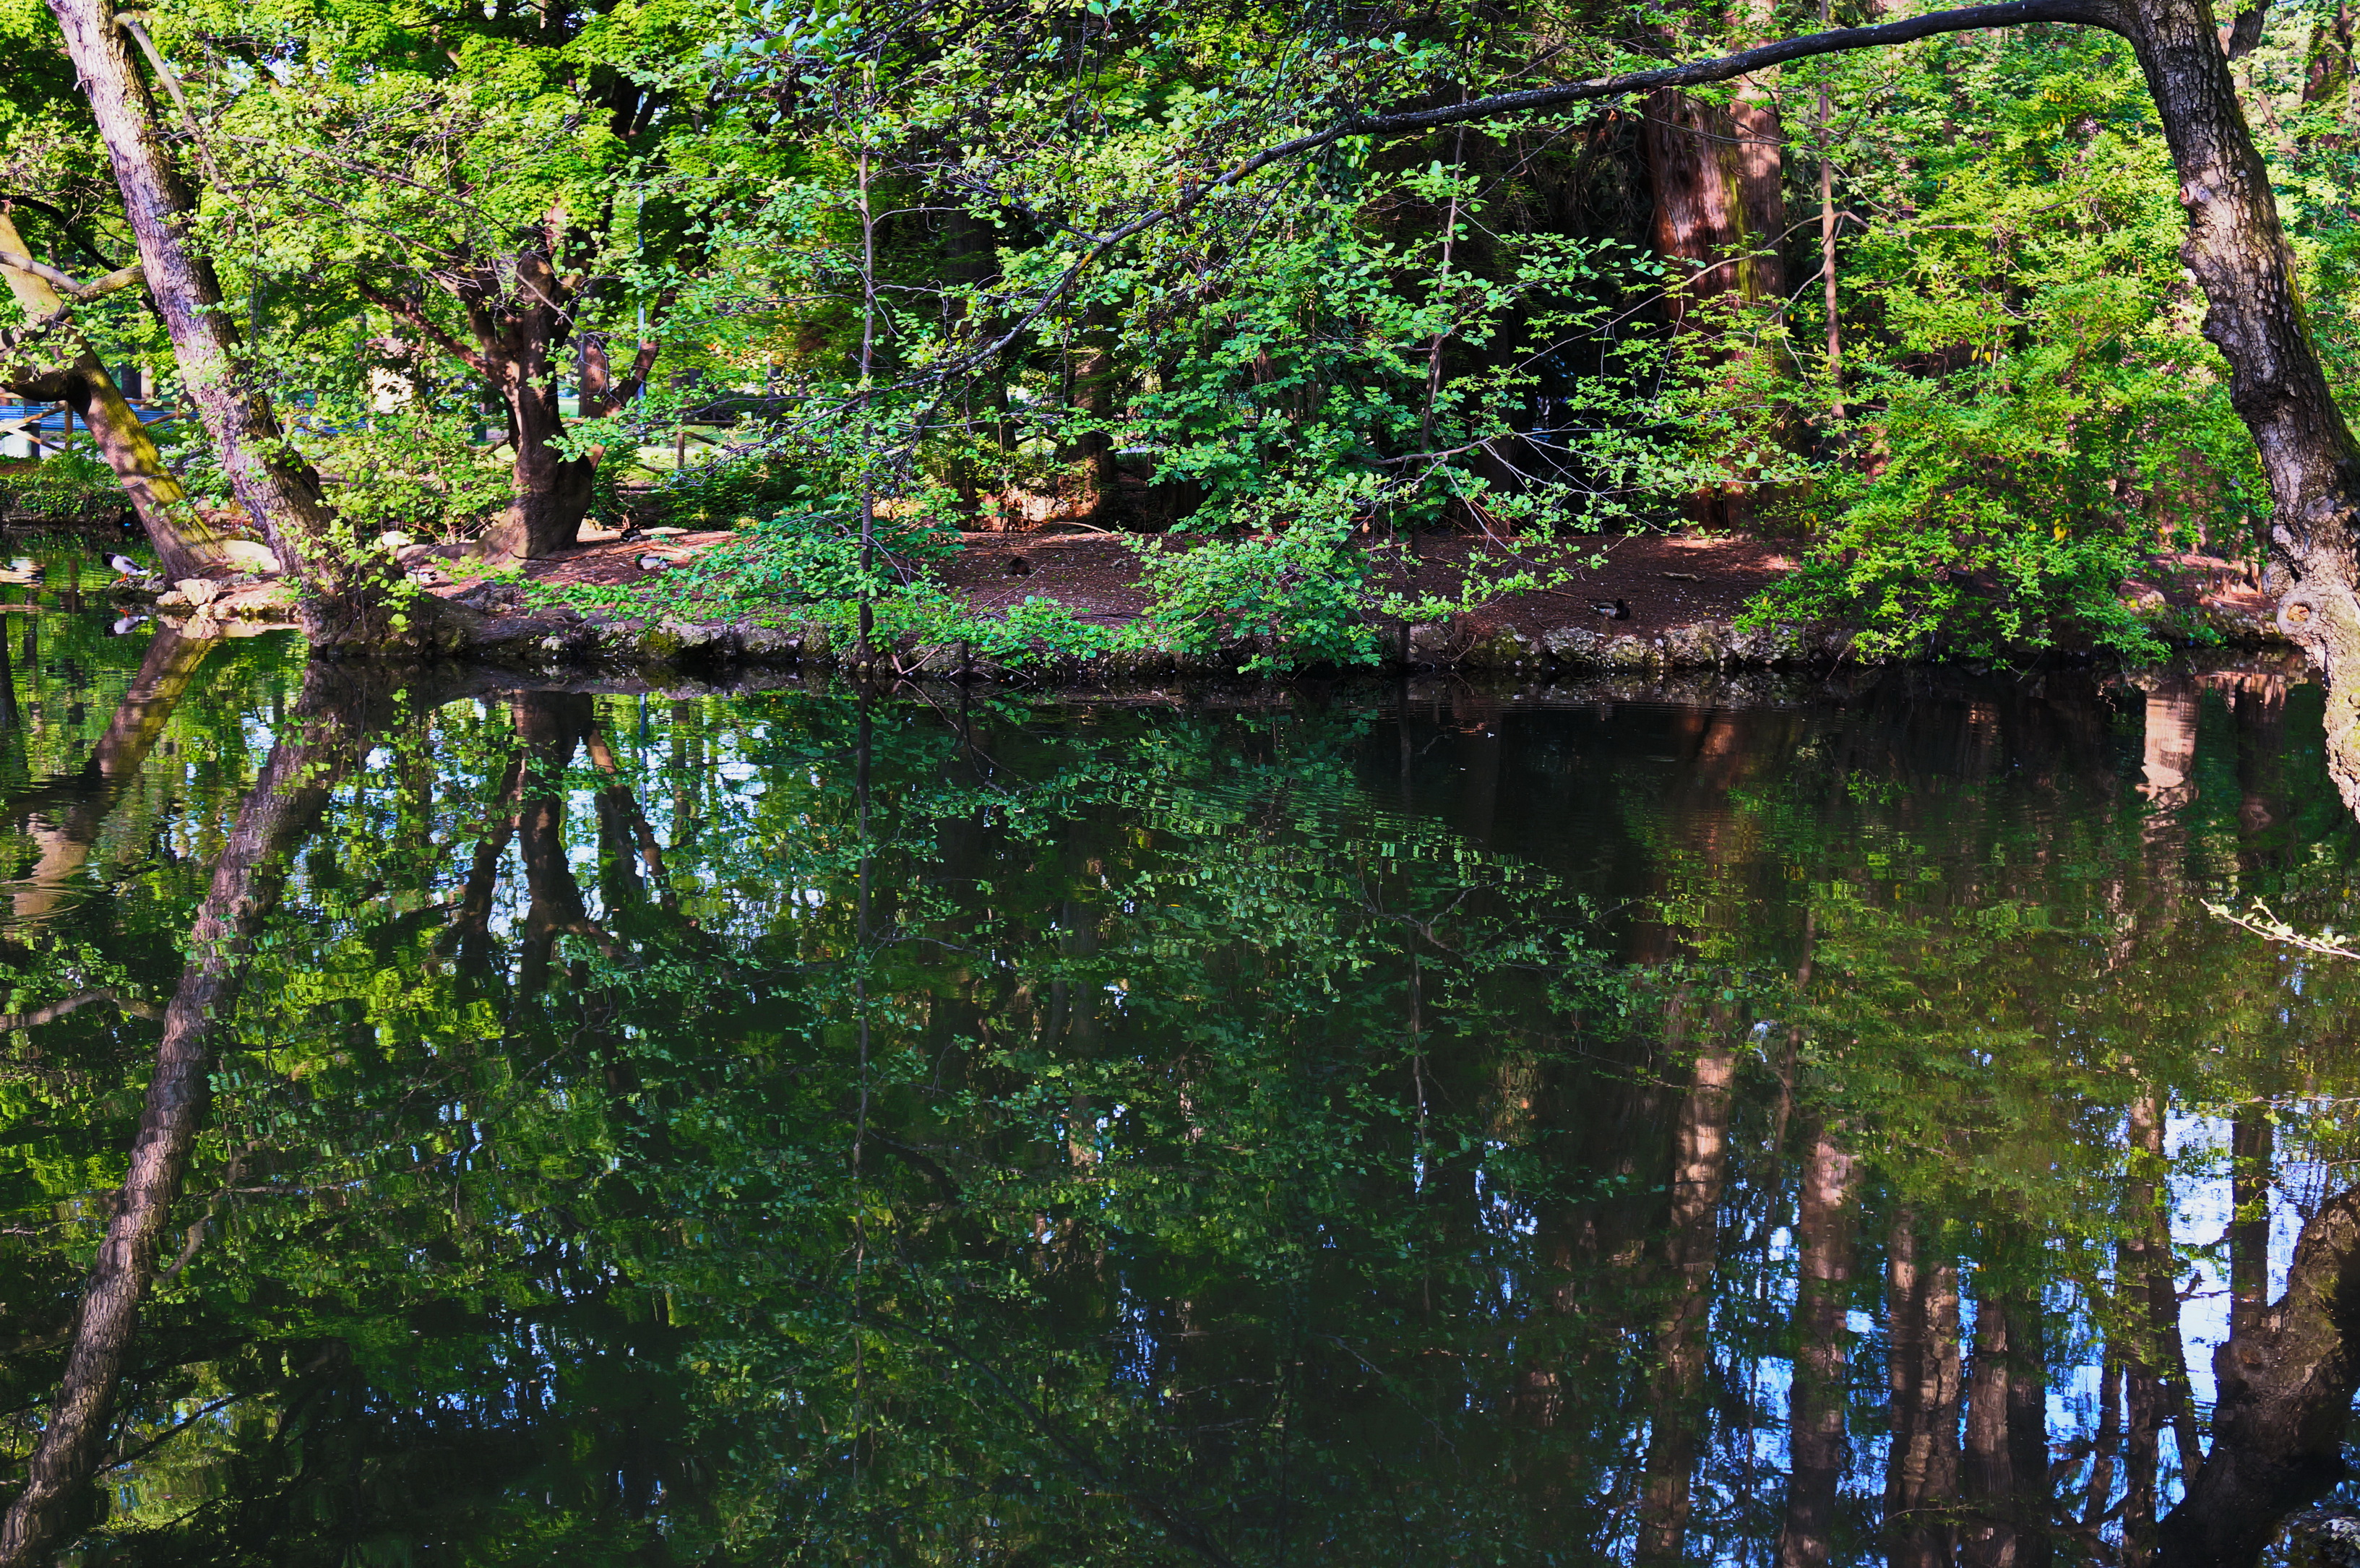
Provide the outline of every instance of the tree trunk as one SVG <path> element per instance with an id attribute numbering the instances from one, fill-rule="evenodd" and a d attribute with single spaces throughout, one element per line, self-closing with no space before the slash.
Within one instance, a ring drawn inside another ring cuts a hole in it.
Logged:
<path id="1" fill-rule="evenodd" d="M 1845 1341 L 1852 1245 L 1852 1214 L 1858 1174 L 1853 1156 L 1837 1140 L 1836 1130 L 1823 1124 L 1815 1130 L 1805 1165 L 1797 1224 L 1799 1263 L 1794 1324 L 1797 1345 L 1790 1391 L 1790 1473 L 1786 1517 L 1777 1556 L 1778 1568 L 1823 1568 L 1830 1561 L 1835 1507 L 1846 1460 L 1847 1353 Z"/>
<path id="2" fill-rule="evenodd" d="M 2150 1365 L 2144 1335 L 2136 1335 L 2131 1352 L 2125 1354 L 2126 1422 L 2125 1447 L 2124 1549 L 2123 1568 L 2148 1568 L 2156 1553 L 2160 1461 L 2160 1433 L 2169 1411 L 2166 1388 Z"/>
<path id="3" fill-rule="evenodd" d="M 1103 525 L 1118 519 L 1120 512 L 1120 474 L 1112 435 L 1100 426 L 1112 419 L 1115 408 L 1116 343 L 1111 310 L 1103 304 L 1091 307 L 1085 317 L 1074 360 L 1074 403 L 1095 427 L 1080 433 L 1074 444 L 1075 454 L 1087 468 L 1092 495 L 1089 516 L 1093 522 Z"/>
<path id="4" fill-rule="evenodd" d="M 484 535 L 486 555 L 498 560 L 540 559 L 574 548 L 593 496 L 594 460 L 564 457 L 553 443 L 564 433 L 553 362 L 561 326 L 555 310 L 546 305 L 495 311 L 482 305 L 470 305 L 484 368 L 491 377 L 505 405 L 513 453 L 509 504 Z M 527 257 L 518 269 L 549 291 L 559 287 L 553 270 L 542 257 Z"/>
<path id="5" fill-rule="evenodd" d="M 1653 236 L 1658 252 L 1682 266 L 1683 278 L 1667 294 L 1667 313 L 1675 330 L 1684 328 L 1697 305 L 1733 291 L 1749 299 L 1769 294 L 1765 267 L 1775 268 L 1775 256 L 1757 254 L 1759 237 L 1748 223 L 1746 169 L 1737 125 L 1730 114 L 1685 93 L 1665 90 L 1648 96 L 1641 137 L 1654 197 Z"/>
<path id="6" fill-rule="evenodd" d="M 76 1499 L 99 1461 L 141 1305 L 154 1279 L 159 1236 L 181 1182 L 205 1104 L 213 1031 L 233 1008 L 251 954 L 250 942 L 279 898 L 288 855 L 318 819 L 334 784 L 355 762 L 356 713 L 347 705 L 322 700 L 322 666 L 313 666 L 292 737 L 279 740 L 231 830 L 192 932 L 194 951 L 168 1009 L 125 1185 L 88 1279 L 56 1400 L 27 1465 L 27 1480 L 0 1522 L 0 1568 L 25 1568 L 47 1561 L 76 1514 Z"/>
<path id="7" fill-rule="evenodd" d="M 2186 1362 L 2168 1218 L 2157 1206 L 2158 1191 L 2154 1174 L 2164 1170 L 2166 1104 L 2160 1093 L 2150 1091 L 2134 1100 L 2128 1117 L 2129 1144 L 2143 1166 L 2128 1184 L 2126 1197 L 2128 1238 L 2122 1246 L 2119 1285 L 2128 1304 L 2144 1298 L 2147 1311 L 2147 1348 L 2145 1360 L 2155 1379 L 2160 1416 L 2172 1426 L 2184 1474 L 2193 1474 L 2204 1457 L 2196 1426 Z"/>
<path id="8" fill-rule="evenodd" d="M 1726 112 L 1680 91 L 1660 91 L 1646 98 L 1641 139 L 1655 201 L 1653 234 L 1657 251 L 1676 265 L 1674 284 L 1666 290 L 1666 315 L 1674 332 L 1688 330 L 1698 309 L 1729 293 L 1747 301 L 1783 299 L 1786 280 L 1775 240 L 1784 227 L 1782 128 L 1773 102 L 1751 82 L 1742 82 L 1739 95 Z M 1710 487 L 1688 497 L 1690 520 L 1711 528 L 1743 528 L 1751 517 L 1750 491 L 1735 484 Z"/>
<path id="9" fill-rule="evenodd" d="M 499 376 L 514 446 L 509 504 L 485 533 L 486 555 L 497 559 L 541 559 L 574 548 L 593 497 L 596 461 L 591 457 L 566 458 L 552 444 L 564 431 L 555 384 L 544 341 L 538 355 L 503 364 Z"/>
<path id="10" fill-rule="evenodd" d="M 2270 858 L 2269 831 L 2290 814 L 2286 784 L 2284 716 L 2285 681 L 2279 675 L 2257 675 L 2245 678 L 2236 692 L 2234 706 L 2237 744 L 2237 778 L 2241 795 L 2239 815 L 2242 840 L 2238 857 L 2242 876 L 2259 877 Z"/>
<path id="11" fill-rule="evenodd" d="M 1970 1378 L 1962 1492 L 1969 1517 L 1961 1534 L 1961 1561 L 1970 1568 L 2040 1568 L 2050 1561 L 2054 1499 L 2047 1464 L 2045 1330 L 2038 1293 L 2012 1282 L 1995 1279 L 2011 1251 L 2022 1250 L 2020 1227 L 1996 1225 L 1987 1227 L 1994 1252 L 1979 1273 L 1973 1366 Z"/>
<path id="12" fill-rule="evenodd" d="M 2321 15 L 2314 22 L 2307 54 L 2302 102 L 2307 104 L 2325 104 L 2348 110 L 2355 13 L 2350 0 L 2341 0 L 2333 13 Z"/>
<path id="13" fill-rule="evenodd" d="M 260 526 L 281 567 L 300 581 L 302 627 L 314 647 L 378 648 L 399 652 L 449 647 L 458 639 L 460 619 L 430 596 L 407 595 L 388 557 L 361 549 L 336 522 L 312 470 L 285 438 L 267 397 L 246 365 L 212 262 L 190 238 L 194 203 L 155 124 L 154 105 L 112 6 L 102 0 L 49 0 L 126 203 L 151 296 L 170 336 L 180 376 L 237 497 Z"/>
<path id="14" fill-rule="evenodd" d="M 587 293 L 574 295 L 547 256 L 536 250 L 515 258 L 519 286 L 535 303 L 522 308 L 500 303 L 500 279 L 488 275 L 472 279 L 460 290 L 477 347 L 465 362 L 494 384 L 506 408 L 513 453 L 509 504 L 484 535 L 486 555 L 505 560 L 541 559 L 575 547 L 595 495 L 595 480 L 603 448 L 568 459 L 554 445 L 564 430 L 556 376 L 557 355 L 591 303 Z M 580 345 L 579 416 L 590 419 L 617 412 L 638 395 L 659 354 L 657 342 L 639 341 L 628 370 L 617 377 L 602 340 L 590 335 Z M 565 241 L 564 213 L 552 209 L 541 235 L 551 255 Z"/>
<path id="15" fill-rule="evenodd" d="M 1739 139 L 1736 154 L 1740 203 L 1750 254 L 1741 272 L 1741 288 L 1748 299 L 1784 300 L 1787 290 L 1783 243 L 1787 228 L 1783 158 L 1786 136 L 1772 84 L 1775 72 L 1739 78 L 1729 115 Z M 1743 20 L 1753 37 L 1775 32 L 1775 7 L 1771 0 L 1743 0 Z"/>
<path id="16" fill-rule="evenodd" d="M 1644 1466 L 1636 1563 L 1643 1565 L 1680 1563 L 1699 1447 L 1697 1426 L 1709 1352 L 1707 1337 L 1711 1282 L 1716 1264 L 1720 1204 L 1728 1162 L 1727 1131 L 1736 1054 L 1718 1031 L 1696 1057 L 1689 1091 L 1682 1102 L 1676 1130 L 1670 1206 L 1665 1243 L 1672 1295 L 1655 1327 L 1655 1367 L 1650 1380 L 1650 1429 Z M 1667 1035 L 1677 1036 L 1689 1003 L 1683 993 L 1671 1003 L 1675 1012 Z"/>
<path id="17" fill-rule="evenodd" d="M 1892 1433 L 1887 1460 L 1884 1516 L 1888 1568 L 1948 1568 L 1953 1559 L 1956 1531 L 1948 1514 L 1959 1492 L 1959 1410 L 1962 1392 L 1957 1264 L 1946 1257 L 1926 1257 L 1915 1212 L 1904 1207 L 1893 1218 L 1887 1243 L 1888 1364 Z"/>
<path id="18" fill-rule="evenodd" d="M 141 421 L 88 343 L 74 330 L 68 340 L 76 351 L 71 360 L 46 370 L 41 394 L 59 397 L 82 417 L 157 551 L 166 580 L 229 576 L 236 569 L 220 548 L 224 537 L 195 508 Z M 36 320 L 57 314 L 66 303 L 46 278 L 14 267 L 0 267 L 18 305 Z M 0 207 L 0 250 L 29 255 L 7 211 Z"/>
<path id="19" fill-rule="evenodd" d="M 35 865 L 16 881 L 11 900 L 14 925 L 18 933 L 29 933 L 70 898 L 73 885 L 125 795 L 137 783 L 144 763 L 213 644 L 211 639 L 185 637 L 167 626 L 153 633 L 139 670 L 122 697 L 108 727 L 80 773 L 17 797 L 10 802 L 12 817 L 21 813 L 22 830 L 38 852 Z"/>
<path id="20" fill-rule="evenodd" d="M 2289 1512 L 2313 1500 L 2346 1475 L 2341 1447 L 2360 1378 L 2360 1189 L 2351 1189 L 2325 1203 L 2300 1233 L 2286 1294 L 2216 1351 L 2212 1449 L 2159 1530 L 2162 1568 L 2251 1568 Z"/>
<path id="21" fill-rule="evenodd" d="M 512 713 L 524 767 L 515 835 L 526 874 L 529 907 L 522 931 L 517 987 L 519 996 L 536 996 L 548 987 L 557 938 L 568 934 L 586 937 L 608 946 L 605 932 L 588 918 L 585 898 L 572 868 L 564 833 L 569 798 L 561 782 L 584 736 L 595 728 L 595 717 L 589 696 L 581 693 L 537 692 L 515 698 Z"/>
<path id="22" fill-rule="evenodd" d="M 2125 10 L 2125 26 L 2155 98 L 2179 176 L 2190 228 L 2180 254 L 2209 301 L 2203 330 L 2229 365 L 2231 401 L 2255 438 L 2273 498 L 2271 585 L 2280 593 L 2279 624 L 2322 670 L 2329 686 L 2326 725 L 2330 766 L 2348 806 L 2360 810 L 2360 598 L 2355 596 L 2355 524 L 2360 495 L 2360 448 L 2335 404 L 2304 318 L 2267 171 L 2245 122 L 2213 21 L 2205 0 L 2141 0 Z"/>
<path id="23" fill-rule="evenodd" d="M 2269 1212 L 2275 1149 L 2274 1128 L 2266 1105 L 2243 1107 L 2232 1118 L 2232 1218 L 2229 1228 L 2232 1335 L 2244 1334 L 2257 1329 L 2267 1303 Z"/>

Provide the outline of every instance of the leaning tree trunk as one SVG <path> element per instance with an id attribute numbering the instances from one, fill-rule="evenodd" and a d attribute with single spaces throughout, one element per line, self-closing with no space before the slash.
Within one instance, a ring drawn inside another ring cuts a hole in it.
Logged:
<path id="1" fill-rule="evenodd" d="M 2360 810 L 2360 596 L 2355 596 L 2355 524 L 2360 499 L 2360 449 L 2334 400 L 2306 323 L 2296 284 L 2293 256 L 2281 228 L 2266 168 L 2244 119 L 2212 16 L 2205 0 L 2140 0 L 2122 12 L 2121 29 L 2132 42 L 2155 99 L 2176 166 L 2189 227 L 2181 256 L 2209 302 L 2203 331 L 2228 363 L 2232 402 L 2256 441 L 2273 499 L 2270 586 L 2279 594 L 2278 623 L 2324 674 L 2328 687 L 2326 726 L 2330 767 L 2347 805 Z"/>
<path id="2" fill-rule="evenodd" d="M 192 931 L 193 952 L 168 1009 L 125 1183 L 88 1278 L 57 1397 L 27 1466 L 27 1479 L 0 1520 L 0 1568 L 25 1568 L 49 1561 L 77 1513 L 76 1499 L 99 1464 L 140 1310 L 154 1282 L 160 1236 L 183 1178 L 204 1107 L 214 1033 L 235 1005 L 260 925 L 277 902 L 290 854 L 317 822 L 335 783 L 356 761 L 357 705 L 328 700 L 321 688 L 330 667 L 314 665 L 291 733 L 280 741 L 237 814 Z"/>
<path id="3" fill-rule="evenodd" d="M 223 577 L 237 570 L 222 548 L 224 537 L 196 509 L 139 418 L 94 353 L 70 324 L 64 339 L 75 351 L 70 360 L 41 367 L 38 395 L 67 403 L 85 422 L 158 553 L 165 578 Z M 52 317 L 66 309 L 66 302 L 46 278 L 14 267 L 0 267 L 16 303 L 36 320 Z M 8 212 L 0 208 L 0 250 L 29 255 Z"/>
<path id="4" fill-rule="evenodd" d="M 103 0 L 49 0 L 121 191 L 151 294 L 169 334 L 180 375 L 238 499 L 259 523 L 279 563 L 301 584 L 303 628 L 315 645 L 415 648 L 448 643 L 455 624 L 431 597 L 404 601 L 391 561 L 380 552 L 363 551 L 338 528 L 311 467 L 288 442 L 265 394 L 249 376 L 213 263 L 191 240 L 195 204 L 157 126 L 154 105 L 113 6 Z"/>

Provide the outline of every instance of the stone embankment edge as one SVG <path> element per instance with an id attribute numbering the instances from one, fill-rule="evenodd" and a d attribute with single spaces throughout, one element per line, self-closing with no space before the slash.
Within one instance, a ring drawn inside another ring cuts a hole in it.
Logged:
<path id="1" fill-rule="evenodd" d="M 1405 659 L 1397 646 L 1378 666 L 1391 670 L 1651 674 L 1675 670 L 1725 670 L 1822 667 L 1855 659 L 1852 631 L 1840 626 L 1778 626 L 1744 631 L 1722 621 L 1703 621 L 1652 633 L 1612 632 L 1568 626 L 1531 633 L 1513 626 L 1473 635 L 1438 625 L 1410 627 Z M 851 639 L 827 627 L 661 619 L 606 619 L 561 612 L 519 623 L 499 623 L 501 643 L 556 663 L 579 660 L 667 667 L 721 664 L 835 667 L 848 661 Z M 1234 649 L 1211 657 L 1133 649 L 1070 664 L 1066 673 L 1112 678 L 1234 674 L 1253 650 Z M 901 675 L 991 679 L 1040 676 L 1041 668 L 1011 669 L 975 656 L 963 645 L 904 645 L 882 652 Z M 2274 652 L 2292 650 L 2267 621 L 2214 615 L 2204 646 Z M 2198 640 L 2183 634 L 2168 640 L 2192 645 Z"/>
<path id="2" fill-rule="evenodd" d="M 1512 626 L 1472 631 L 1444 625 L 1409 626 L 1405 649 L 1397 635 L 1377 667 L 1393 670 L 1653 674 L 1666 671 L 1806 669 L 1859 660 L 1850 628 L 1786 625 L 1744 630 L 1717 619 L 1652 631 L 1622 631 L 1574 626 L 1529 631 Z M 561 609 L 494 616 L 473 653 L 508 667 L 561 668 L 574 665 L 665 668 L 734 666 L 832 669 L 850 662 L 851 638 L 825 626 L 617 616 Z M 1046 676 L 1122 679 L 1235 674 L 1254 650 L 1244 647 L 1209 657 L 1151 650 L 1128 650 L 1085 660 L 1013 667 L 978 657 L 965 644 L 921 645 L 906 640 L 880 651 L 897 675 L 1036 681 Z M 2277 652 L 2293 648 L 2267 618 L 2211 610 L 2178 613 L 2158 631 L 2175 645 Z M 284 623 L 288 605 L 283 593 L 247 604 L 226 601 L 213 608 L 221 622 Z"/>

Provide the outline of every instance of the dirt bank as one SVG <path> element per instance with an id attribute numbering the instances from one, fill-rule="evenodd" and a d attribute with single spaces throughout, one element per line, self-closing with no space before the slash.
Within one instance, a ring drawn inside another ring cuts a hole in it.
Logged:
<path id="1" fill-rule="evenodd" d="M 1562 586 L 1503 596 L 1471 613 L 1431 624 L 1379 627 L 1386 664 L 1404 669 L 1550 671 L 1761 669 L 1836 662 L 1852 654 L 1851 631 L 1837 625 L 1787 625 L 1742 631 L 1733 623 L 1754 595 L 1797 564 L 1785 546 L 1744 539 L 1639 536 L 1601 540 L 1558 559 L 1512 555 L 1480 539 L 1426 536 L 1412 556 L 1398 547 L 1380 554 L 1382 586 L 1408 593 L 1454 594 L 1472 562 L 1569 569 Z M 719 530 L 653 539 L 602 539 L 524 569 L 530 583 L 621 589 L 620 602 L 601 609 L 529 610 L 527 592 L 515 583 L 441 583 L 432 591 L 482 609 L 492 617 L 486 654 L 503 662 L 684 665 L 713 662 L 830 666 L 847 652 L 825 627 L 687 619 L 650 604 L 643 614 L 629 608 L 629 592 L 731 538 Z M 1147 608 L 1136 555 L 1122 538 L 1097 533 L 965 535 L 966 550 L 938 571 L 939 580 L 988 615 L 1033 596 L 1063 604 L 1089 624 L 1115 626 L 1138 619 Z M 2266 599 L 2230 561 L 2186 554 L 2158 559 L 2123 592 L 2170 642 L 2283 650 Z M 1131 651 L 1092 662 L 1093 674 L 1129 677 L 1223 672 L 1239 665 L 1242 653 L 1207 659 Z M 994 675 L 958 647 L 892 648 L 891 663 L 903 673 Z M 212 611 L 217 622 L 253 624 L 283 619 L 289 594 L 279 586 L 230 594 Z M 638 563 L 651 553 L 672 564 L 650 571 Z"/>

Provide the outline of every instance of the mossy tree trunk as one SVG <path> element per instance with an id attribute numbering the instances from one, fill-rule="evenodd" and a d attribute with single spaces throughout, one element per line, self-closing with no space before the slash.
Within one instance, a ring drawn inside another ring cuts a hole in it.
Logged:
<path id="1" fill-rule="evenodd" d="M 236 569 L 221 548 L 224 538 L 193 506 L 143 423 L 95 354 L 70 324 L 53 339 L 63 352 L 53 362 L 29 367 L 20 379 L 15 365 L 0 370 L 11 389 L 38 399 L 63 401 L 83 419 L 156 550 L 167 580 L 226 576 Z M 46 278 L 18 267 L 0 265 L 0 270 L 18 305 L 37 321 L 58 316 L 69 304 Z M 0 250 L 24 256 L 28 252 L 7 211 L 0 208 Z"/>

